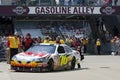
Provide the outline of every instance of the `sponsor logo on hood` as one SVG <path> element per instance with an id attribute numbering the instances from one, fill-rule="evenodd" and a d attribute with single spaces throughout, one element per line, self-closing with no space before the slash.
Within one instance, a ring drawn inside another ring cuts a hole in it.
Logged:
<path id="1" fill-rule="evenodd" d="M 26 56 L 37 57 L 35 56 L 40 57 L 45 57 L 49 55 L 48 53 L 43 53 L 45 52 L 40 53 L 30 52 L 26 52 L 24 53 L 20 53 L 19 56 Z"/>

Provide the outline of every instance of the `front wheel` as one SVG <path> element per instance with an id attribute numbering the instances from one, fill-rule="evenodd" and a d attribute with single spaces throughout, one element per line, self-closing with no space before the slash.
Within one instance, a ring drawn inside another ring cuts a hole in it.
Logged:
<path id="1" fill-rule="evenodd" d="M 52 72 L 53 70 L 54 72 L 54 63 L 52 59 L 48 61 L 48 71 Z"/>

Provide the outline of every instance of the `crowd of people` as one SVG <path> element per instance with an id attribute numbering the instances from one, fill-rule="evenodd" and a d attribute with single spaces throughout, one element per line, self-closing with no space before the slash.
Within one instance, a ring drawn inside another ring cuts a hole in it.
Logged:
<path id="1" fill-rule="evenodd" d="M 13 34 L 15 35 L 11 35 L 5 38 L 7 39 L 6 42 L 6 48 L 9 48 L 10 52 L 11 53 L 13 54 L 10 55 L 10 59 L 16 54 L 20 52 L 26 51 L 27 50 L 34 44 L 44 43 L 59 44 L 67 44 L 73 48 L 79 51 L 81 54 L 86 52 L 87 47 L 86 46 L 88 42 L 87 43 L 87 39 L 83 38 L 79 38 L 71 37 L 65 40 L 64 40 L 59 36 L 58 35 L 54 41 L 50 38 L 52 37 L 46 36 L 45 39 L 43 39 L 39 36 L 38 36 L 35 38 L 31 38 L 31 34 L 29 33 L 27 33 L 25 37 L 20 36 L 18 33 Z M 82 58 L 83 60 L 83 57 Z"/>
<path id="2" fill-rule="evenodd" d="M 27 33 L 25 37 L 21 36 L 17 33 L 13 34 L 15 35 L 11 35 L 6 37 L 0 37 L 0 43 L 1 41 L 0 45 L 1 44 L 0 46 L 2 46 L 2 48 L 6 49 L 6 48 L 8 49 L 9 48 L 11 53 L 13 54 L 10 55 L 10 59 L 17 53 L 25 51 L 29 49 L 33 44 L 43 43 L 47 43 L 56 44 L 54 43 L 61 44 L 66 44 L 73 48 L 74 49 L 79 51 L 82 56 L 81 60 L 84 59 L 83 53 L 87 53 L 87 47 L 88 49 L 87 45 L 89 44 L 89 39 L 86 37 L 80 37 L 78 38 L 74 36 L 68 37 L 65 39 L 64 40 L 61 36 L 57 36 L 55 40 L 53 40 L 50 36 L 46 36 L 43 40 L 40 36 L 34 37 L 36 38 L 31 38 L 31 34 L 29 33 Z M 110 38 L 111 46 L 111 53 L 112 55 L 116 55 L 120 54 L 120 38 L 117 36 L 113 37 L 111 40 Z M 101 49 L 102 41 L 99 39 L 96 40 L 96 44 L 97 54 L 100 55 L 101 55 Z"/>
<path id="3" fill-rule="evenodd" d="M 74 1 L 70 0 L 62 0 L 64 1 L 64 5 L 72 5 L 70 4 L 75 5 L 83 5 L 83 6 L 87 5 L 88 7 L 88 5 L 101 6 L 108 6 L 117 5 L 118 0 L 72 0 Z"/>
<path id="4" fill-rule="evenodd" d="M 5 57 L 6 59 L 6 55 L 5 52 L 6 54 L 6 49 L 7 45 L 6 44 L 7 38 L 5 37 L 1 37 L 0 35 L 0 62 L 2 60 L 6 60 Z"/>
<path id="5" fill-rule="evenodd" d="M 48 21 L 44 22 L 42 22 L 38 23 L 38 27 L 41 31 L 41 32 L 44 36 L 48 36 L 48 35 L 53 39 L 51 40 L 56 40 L 54 39 L 58 36 L 57 32 L 56 27 L 54 24 L 53 26 L 54 22 L 51 26 L 51 23 Z"/>
<path id="6" fill-rule="evenodd" d="M 16 52 L 14 53 L 18 52 L 25 51 L 30 48 L 33 44 L 40 43 L 57 43 L 61 44 L 65 43 L 77 50 L 81 53 L 85 53 L 89 50 L 87 50 L 88 46 L 86 46 L 90 43 L 89 39 L 89 35 L 91 34 L 87 35 L 85 34 L 87 34 L 86 30 L 88 31 L 89 31 L 88 29 L 84 30 L 83 28 L 83 24 L 80 24 L 80 22 L 76 23 L 78 22 L 57 22 L 59 23 L 58 25 L 56 21 L 54 24 L 54 22 L 50 23 L 51 22 L 43 22 L 45 23 L 40 22 L 42 23 L 38 24 L 39 27 L 38 28 L 42 31 L 43 36 L 37 36 L 33 38 L 32 38 L 30 33 L 26 34 L 26 36 L 23 36 L 17 33 L 15 33 L 14 38 L 12 37 L 13 35 L 8 36 L 4 37 L 0 37 L 0 43 L 2 47 L 2 48 L 6 49 L 4 48 L 10 48 L 11 52 Z M 119 53 L 119 49 L 120 45 L 119 47 L 120 44 L 118 44 L 120 41 L 119 37 L 114 37 L 113 39 L 111 34 L 110 36 L 110 34 L 106 32 L 105 37 L 106 41 L 109 42 L 110 42 L 111 39 L 110 47 L 111 46 L 110 52 L 111 50 L 113 54 L 114 53 L 117 54 Z M 94 40 L 96 41 L 96 48 L 98 53 L 96 54 L 100 55 L 101 54 L 101 50 L 103 41 L 101 38 L 99 39 Z M 99 22 L 96 22 L 100 28 L 100 30 L 103 30 L 103 21 L 104 21 L 101 17 L 96 20 Z M 58 32 L 59 30 L 61 34 L 58 34 Z M 81 37 L 81 33 L 86 35 L 82 35 Z M 88 26 L 84 26 L 84 28 L 87 27 Z M 79 36 L 76 34 L 80 34 Z M 13 53 L 14 54 L 10 56 L 12 56 L 15 54 Z M 91 33 L 90 31 L 89 33 Z M 15 47 L 15 51 L 14 49 Z"/>
<path id="7" fill-rule="evenodd" d="M 112 53 L 110 54 L 115 55 L 120 55 L 120 38 L 118 36 L 114 36 L 111 40 L 111 45 Z"/>
<path id="8" fill-rule="evenodd" d="M 52 2 L 49 0 L 39 0 L 41 1 L 37 0 L 29 0 L 31 1 L 27 0 L 13 0 L 12 4 L 15 5 L 35 5 L 33 6 L 38 5 L 42 5 L 42 3 L 46 3 L 48 5 L 79 5 L 88 6 L 92 5 L 97 6 L 111 6 L 114 5 L 112 6 L 117 5 L 118 1 L 119 0 L 51 0 L 54 2 Z"/>

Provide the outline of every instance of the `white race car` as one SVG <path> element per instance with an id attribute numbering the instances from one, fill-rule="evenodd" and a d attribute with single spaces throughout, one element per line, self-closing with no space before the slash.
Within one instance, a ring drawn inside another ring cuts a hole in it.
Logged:
<path id="1" fill-rule="evenodd" d="M 50 71 L 58 70 L 67 69 L 75 69 L 75 65 L 77 64 L 79 69 L 80 67 L 80 53 L 77 51 L 73 50 L 68 46 L 65 44 L 48 44 L 42 43 L 40 44 L 34 45 L 25 52 L 19 53 L 17 55 L 13 56 L 12 60 L 11 61 L 11 68 L 16 71 L 41 71 L 45 70 Z"/>

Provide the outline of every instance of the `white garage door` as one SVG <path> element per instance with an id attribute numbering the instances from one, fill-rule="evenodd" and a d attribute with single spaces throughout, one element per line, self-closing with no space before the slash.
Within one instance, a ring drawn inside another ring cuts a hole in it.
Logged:
<path id="1" fill-rule="evenodd" d="M 21 31 L 24 37 L 25 37 L 27 33 L 30 33 L 32 38 L 36 38 L 34 37 L 39 36 L 42 38 L 43 38 L 43 36 L 40 30 L 41 29 L 21 29 Z"/>

